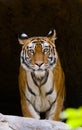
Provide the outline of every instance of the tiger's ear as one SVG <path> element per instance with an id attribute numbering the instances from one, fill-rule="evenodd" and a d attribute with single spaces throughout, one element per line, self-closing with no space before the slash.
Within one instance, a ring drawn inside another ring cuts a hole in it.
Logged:
<path id="1" fill-rule="evenodd" d="M 18 36 L 18 40 L 21 45 L 25 44 L 27 39 L 28 39 L 28 35 L 24 33 L 19 33 Z"/>
<path id="2" fill-rule="evenodd" d="M 53 43 L 56 39 L 56 31 L 57 30 L 54 29 L 50 30 L 47 36 Z"/>

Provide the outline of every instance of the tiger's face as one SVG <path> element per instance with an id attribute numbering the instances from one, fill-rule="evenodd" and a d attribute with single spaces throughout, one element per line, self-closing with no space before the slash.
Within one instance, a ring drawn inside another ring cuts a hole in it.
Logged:
<path id="1" fill-rule="evenodd" d="M 57 55 L 56 48 L 54 42 L 56 38 L 56 33 L 55 31 L 51 32 L 53 31 L 49 32 L 48 36 L 46 37 L 36 37 L 28 38 L 28 37 L 26 34 L 22 33 L 20 38 L 19 36 L 19 43 L 22 44 L 23 44 L 21 53 L 20 58 L 21 63 L 22 67 L 26 70 L 30 70 L 31 72 L 34 71 L 40 72 L 51 69 L 52 68 L 56 65 L 57 59 Z"/>

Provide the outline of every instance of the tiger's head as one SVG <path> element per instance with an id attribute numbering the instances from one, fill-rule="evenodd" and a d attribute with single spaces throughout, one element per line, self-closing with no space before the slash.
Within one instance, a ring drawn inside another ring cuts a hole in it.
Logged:
<path id="1" fill-rule="evenodd" d="M 46 37 L 34 37 L 28 38 L 27 34 L 23 33 L 20 34 L 18 38 L 20 44 L 22 44 L 22 48 L 20 58 L 21 64 L 24 69 L 27 70 L 32 71 L 30 72 L 36 71 L 40 72 L 51 69 L 51 68 L 55 67 L 57 60 L 57 56 L 58 58 L 56 48 L 55 46 L 56 32 L 55 30 L 51 30 Z"/>

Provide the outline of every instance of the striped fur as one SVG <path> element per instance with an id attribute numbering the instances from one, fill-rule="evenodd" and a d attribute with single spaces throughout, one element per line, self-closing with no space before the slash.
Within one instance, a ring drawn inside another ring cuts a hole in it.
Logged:
<path id="1" fill-rule="evenodd" d="M 22 48 L 20 58 L 21 65 L 20 63 L 19 80 L 19 87 L 21 99 L 21 104 L 23 115 L 27 117 L 32 117 L 38 119 L 49 119 L 58 120 L 59 118 L 59 114 L 61 111 L 63 106 L 64 94 L 65 89 L 64 84 L 64 72 L 63 72 L 56 48 L 54 42 L 56 38 L 56 31 L 49 33 L 47 37 L 37 37 L 27 38 L 26 34 L 21 36 L 25 36 L 25 38 L 23 38 L 19 37 L 19 43 L 23 45 Z"/>

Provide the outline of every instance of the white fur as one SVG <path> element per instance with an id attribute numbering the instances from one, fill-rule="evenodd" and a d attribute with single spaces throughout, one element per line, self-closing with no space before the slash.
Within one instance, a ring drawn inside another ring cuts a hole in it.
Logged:
<path id="1" fill-rule="evenodd" d="M 34 49 L 35 48 L 35 44 L 32 42 L 31 41 L 28 45 L 28 47 Z"/>
<path id="2" fill-rule="evenodd" d="M 50 91 L 50 90 L 53 86 L 53 76 L 52 71 L 49 71 L 49 74 L 47 82 L 42 86 L 40 88 L 35 85 L 31 77 L 31 76 L 30 72 L 27 72 L 27 76 L 28 84 L 32 90 L 36 95 L 37 96 L 32 95 L 27 89 L 26 87 L 26 97 L 30 100 L 33 105 L 35 105 L 35 108 L 39 111 L 46 111 L 49 107 L 50 109 L 51 104 L 53 103 L 56 98 L 57 95 L 55 89 L 51 95 L 45 96 L 45 93 Z M 34 117 L 38 119 L 39 118 L 39 114 L 35 111 L 32 105 L 30 103 L 29 108 L 29 109 Z M 51 119 L 51 117 L 55 110 L 56 105 L 52 107 L 50 111 L 50 113 L 49 111 L 47 115 L 49 119 L 50 117 Z M 42 73 L 39 74 L 41 75 L 45 75 L 43 74 L 46 72 L 42 72 Z M 36 75 L 40 75 L 38 74 L 39 72 L 37 73 L 36 71 Z"/>
<path id="3" fill-rule="evenodd" d="M 26 37 L 28 36 L 24 33 L 22 33 L 21 35 L 22 37 Z"/>
<path id="4" fill-rule="evenodd" d="M 43 49 L 45 47 L 49 47 L 49 44 L 48 43 L 44 41 L 42 44 Z"/>
<path id="5" fill-rule="evenodd" d="M 32 105 L 27 102 L 28 107 L 31 112 L 36 119 L 40 119 L 40 117 L 37 112 L 36 113 Z"/>

